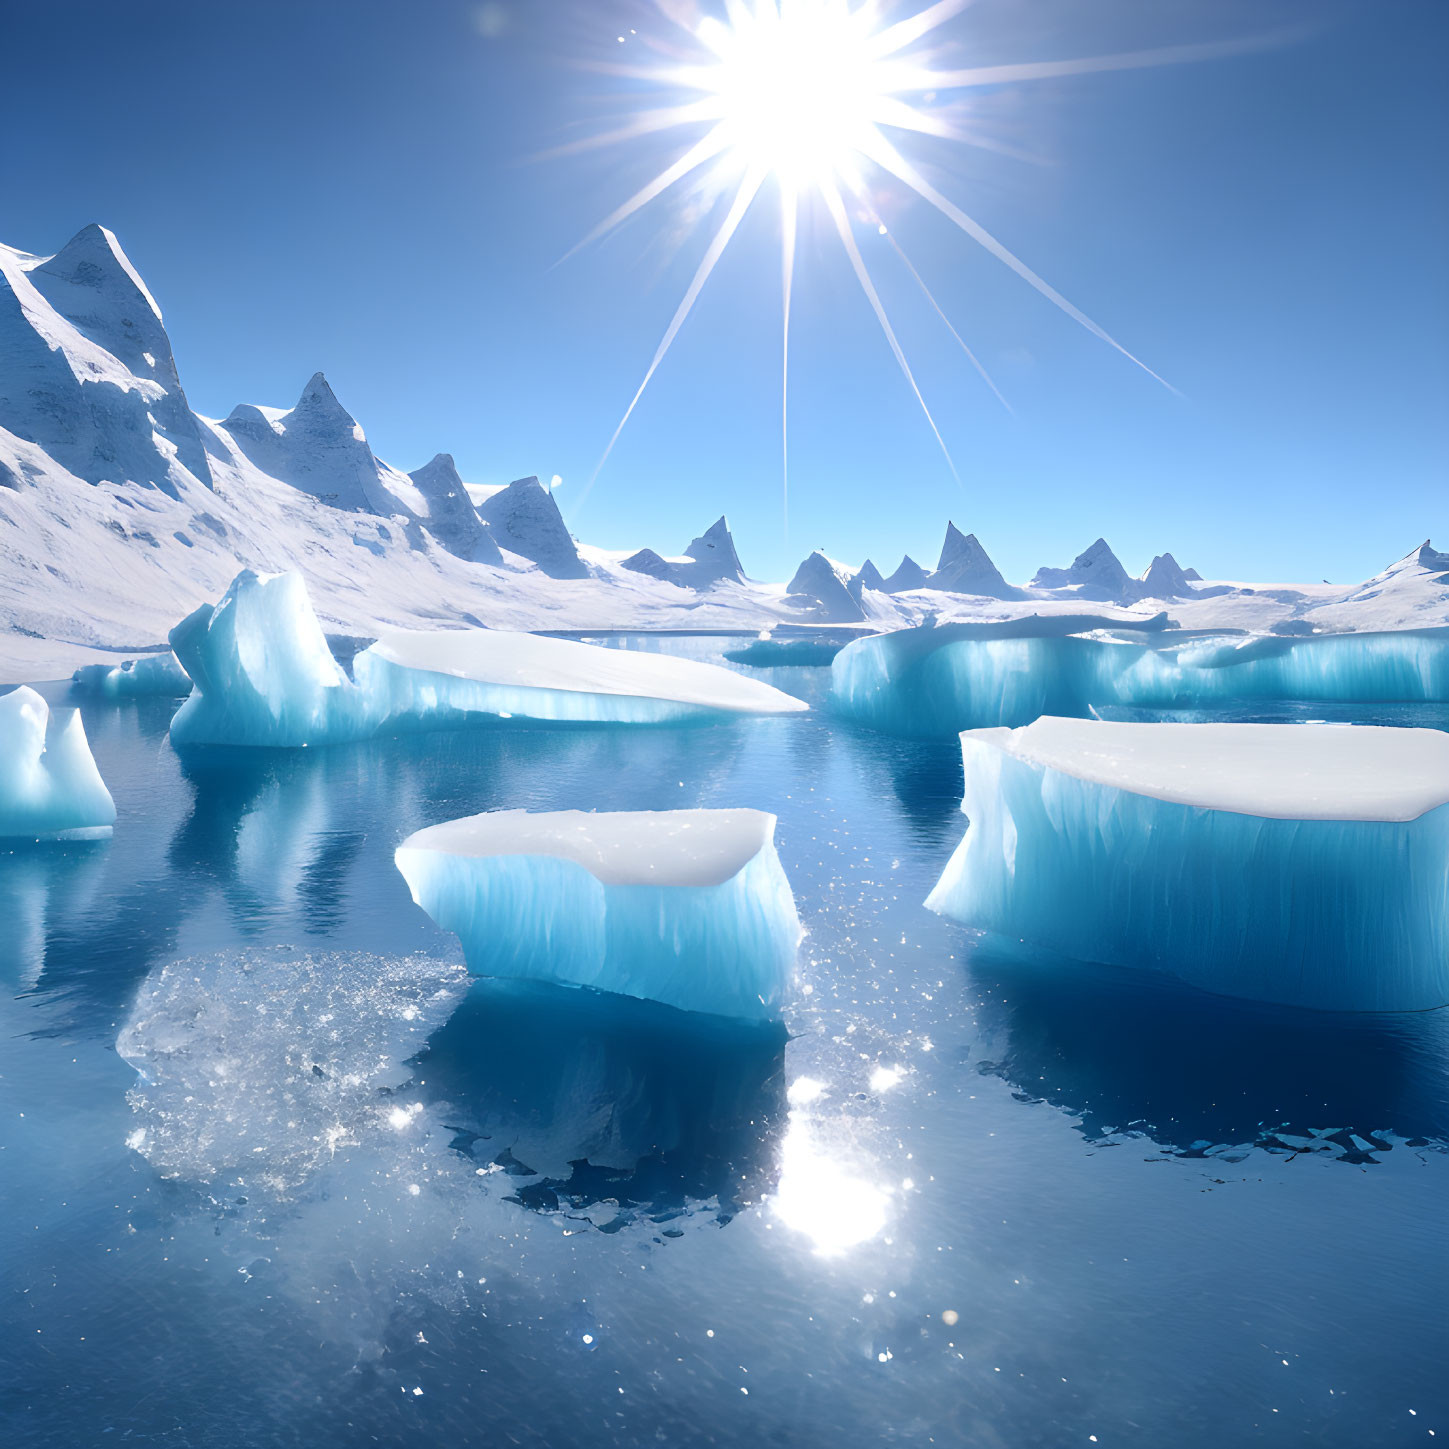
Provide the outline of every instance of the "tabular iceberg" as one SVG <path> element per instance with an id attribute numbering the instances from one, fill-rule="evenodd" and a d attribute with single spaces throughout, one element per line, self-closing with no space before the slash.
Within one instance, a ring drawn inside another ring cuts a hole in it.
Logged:
<path id="1" fill-rule="evenodd" d="M 788 713 L 809 708 L 801 700 L 722 667 L 670 656 L 609 649 L 545 636 L 486 630 L 390 631 L 354 658 L 350 680 L 333 657 L 299 575 L 260 575 L 248 570 L 238 576 L 216 608 L 205 604 L 171 631 L 171 644 L 195 686 L 171 724 L 175 743 L 287 747 L 314 746 L 516 718 L 558 722 L 657 724 L 749 713 Z"/>
<path id="2" fill-rule="evenodd" d="M 1043 715 L 1086 717 L 1105 707 L 1188 708 L 1231 700 L 1276 699 L 1328 702 L 1380 701 L 1449 702 L 1449 629 L 1304 637 L 1183 637 L 1166 630 L 1165 614 L 1129 629 L 1120 621 L 1090 616 L 1048 616 L 994 623 L 915 628 L 853 641 L 832 664 L 832 696 L 842 714 L 898 735 L 942 737 L 967 729 L 1024 725 Z"/>
<path id="3" fill-rule="evenodd" d="M 775 817 L 751 809 L 597 813 L 491 812 L 426 828 L 405 839 L 394 857 L 416 900 L 441 927 L 460 935 L 470 969 L 477 975 L 543 980 L 653 1000 L 685 1010 L 758 1021 L 779 1020 L 801 934 L 792 893 L 773 844 Z"/>
<path id="4" fill-rule="evenodd" d="M 977 730 L 962 735 L 968 831 L 926 903 L 940 913 L 1053 956 L 1160 970 L 1217 993 L 1330 1010 L 1418 1010 L 1449 1004 L 1449 736 L 1439 731 L 1334 725 L 1126 724 L 1043 718 L 1026 728 Z"/>
<path id="5" fill-rule="evenodd" d="M 113 699 L 146 696 L 179 697 L 187 695 L 191 689 L 191 679 L 171 652 L 125 661 L 118 666 L 99 664 L 84 666 L 74 672 L 72 679 L 79 692 Z"/>
<path id="6" fill-rule="evenodd" d="M 51 711 L 43 697 L 24 685 L 0 697 L 0 838 L 71 840 L 109 837 L 117 813 L 91 753 L 78 710 Z"/>

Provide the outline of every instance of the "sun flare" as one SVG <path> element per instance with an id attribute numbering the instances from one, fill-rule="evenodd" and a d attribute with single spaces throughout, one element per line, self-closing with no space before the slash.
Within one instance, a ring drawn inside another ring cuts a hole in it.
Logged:
<path id="1" fill-rule="evenodd" d="M 990 390 L 1005 404 L 1001 393 L 878 212 L 872 189 L 897 184 L 924 200 L 1056 307 L 1165 386 L 1169 384 L 1054 288 L 934 184 L 904 148 L 912 136 L 929 136 L 968 145 L 980 143 L 948 99 L 976 87 L 1214 58 L 1274 43 L 1276 37 L 1066 60 L 964 68 L 943 66 L 939 33 L 971 0 L 940 0 L 894 21 L 887 18 L 888 0 L 722 0 L 722 9 L 703 14 L 690 0 L 655 0 L 671 28 L 667 43 L 652 41 L 657 60 L 640 64 L 611 64 L 600 68 L 654 88 L 669 101 L 640 111 L 625 124 L 563 149 L 575 150 L 627 143 L 678 131 L 699 133 L 671 163 L 595 227 L 580 247 L 610 232 L 690 176 L 706 175 L 725 212 L 635 394 L 577 502 L 582 504 L 731 239 L 769 181 L 780 206 L 782 328 L 781 468 L 788 526 L 788 394 L 791 307 L 799 210 L 807 204 L 822 208 L 839 237 L 854 274 L 904 378 L 959 483 L 950 453 L 888 317 L 856 235 L 858 225 L 885 241 Z"/>

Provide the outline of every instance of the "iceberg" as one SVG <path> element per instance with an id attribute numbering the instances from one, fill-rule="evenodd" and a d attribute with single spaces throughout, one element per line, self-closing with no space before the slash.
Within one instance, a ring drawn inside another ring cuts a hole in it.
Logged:
<path id="1" fill-rule="evenodd" d="M 114 803 L 92 756 L 78 709 L 51 711 L 43 696 L 24 685 L 0 697 L 0 839 L 78 840 L 110 837 L 116 814 Z"/>
<path id="2" fill-rule="evenodd" d="M 699 720 L 746 713 L 790 713 L 809 706 L 773 687 L 719 666 L 672 656 L 610 649 L 551 637 L 491 630 L 389 631 L 353 658 L 351 679 L 333 657 L 299 575 L 260 575 L 248 570 L 237 576 L 218 606 L 203 605 L 170 632 L 173 650 L 193 681 L 193 690 L 172 721 L 174 744 L 306 747 L 515 719 L 554 722 L 652 724 Z"/>
<path id="3" fill-rule="evenodd" d="M 1042 718 L 1026 728 L 975 730 L 962 735 L 968 830 L 926 903 L 932 910 L 1047 956 L 1158 970 L 1215 993 L 1329 1011 L 1412 1011 L 1449 1004 L 1449 736 L 1440 731 L 1340 725 L 1132 724 Z"/>
<path id="4" fill-rule="evenodd" d="M 791 980 L 801 932 L 792 893 L 773 844 L 775 816 L 747 809 L 654 812 L 490 812 L 425 828 L 404 840 L 394 856 L 415 900 L 441 927 L 460 936 L 471 972 L 484 976 L 546 981 L 657 1001 L 683 1010 L 754 1021 L 778 1021 Z"/>
<path id="5" fill-rule="evenodd" d="M 1111 707 L 1181 709 L 1243 700 L 1293 700 L 1317 702 L 1449 702 L 1449 628 L 1364 634 L 1203 637 L 1170 632 L 1165 613 L 1136 624 L 1092 615 L 1065 615 L 908 629 L 852 641 L 832 664 L 832 697 L 839 712 L 860 722 L 896 734 L 940 738 L 971 729 L 1022 726 L 1044 715 L 1086 718 Z"/>
<path id="6" fill-rule="evenodd" d="M 71 678 L 78 692 L 113 699 L 147 696 L 181 697 L 187 695 L 192 688 L 190 677 L 170 651 L 162 655 L 152 655 L 133 660 L 126 660 L 118 666 L 99 664 L 84 666 L 74 672 Z"/>

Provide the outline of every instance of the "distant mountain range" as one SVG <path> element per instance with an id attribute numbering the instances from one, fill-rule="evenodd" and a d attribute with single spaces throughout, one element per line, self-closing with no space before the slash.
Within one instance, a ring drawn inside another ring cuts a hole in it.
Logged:
<path id="1" fill-rule="evenodd" d="M 218 597 L 239 568 L 302 571 L 320 617 L 340 634 L 365 635 L 385 625 L 467 624 L 517 628 L 766 628 L 786 622 L 895 627 L 931 620 L 1074 608 L 1086 599 L 1129 614 L 1169 607 L 1188 627 L 1380 628 L 1449 622 L 1449 560 L 1425 544 L 1361 587 L 1208 583 L 1164 552 L 1134 579 L 1100 537 L 1067 567 L 1043 567 L 1026 586 L 1006 582 L 977 538 L 949 524 L 934 571 L 906 556 L 888 577 L 869 559 L 856 569 L 812 552 L 786 586 L 749 580 L 723 516 L 677 555 L 595 549 L 571 537 L 550 490 L 532 477 L 495 489 L 466 485 L 448 452 L 407 473 L 379 459 L 320 371 L 289 410 L 243 403 L 222 420 L 201 417 L 189 406 L 159 305 L 110 230 L 92 224 L 49 258 L 0 246 L 0 679 L 36 678 L 74 662 L 153 647 L 197 603 Z"/>

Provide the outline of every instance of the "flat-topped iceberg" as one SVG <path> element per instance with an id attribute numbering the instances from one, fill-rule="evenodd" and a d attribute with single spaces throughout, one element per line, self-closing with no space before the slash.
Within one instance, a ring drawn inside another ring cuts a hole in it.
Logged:
<path id="1" fill-rule="evenodd" d="M 0 696 L 0 839 L 71 840 L 109 837 L 116 817 L 115 806 L 93 759 L 78 709 L 63 709 L 52 713 L 43 696 L 24 686 Z"/>
<path id="2" fill-rule="evenodd" d="M 353 659 L 351 679 L 334 660 L 299 575 L 259 575 L 248 570 L 238 576 L 217 606 L 203 605 L 170 632 L 173 651 L 193 681 L 193 691 L 172 721 L 174 743 L 286 747 L 312 746 L 511 719 L 563 722 L 658 724 L 750 713 L 788 713 L 808 708 L 801 700 L 723 667 L 673 656 L 611 649 L 551 637 L 487 630 L 389 631 Z"/>
<path id="3" fill-rule="evenodd" d="M 962 734 L 967 833 L 926 903 L 934 910 L 1048 956 L 1156 969 L 1217 993 L 1332 1010 L 1418 1010 L 1449 1004 L 1449 735 L 1439 731 L 1334 725 L 1134 724 L 1044 718 L 1023 729 L 983 729 Z"/>
<path id="4" fill-rule="evenodd" d="M 1320 636 L 1186 637 L 1167 629 L 1165 614 L 1135 625 L 1103 617 L 1060 615 L 997 622 L 917 628 L 855 640 L 839 653 L 832 666 L 832 697 L 842 714 L 894 734 L 942 737 L 968 729 L 1024 725 L 1043 715 L 1086 717 L 1109 708 L 1191 708 L 1229 701 L 1274 699 L 1322 702 L 1449 702 L 1449 629 Z"/>
<path id="5" fill-rule="evenodd" d="M 801 932 L 791 890 L 773 844 L 775 816 L 747 809 L 654 812 L 490 812 L 426 828 L 410 836 L 396 851 L 396 861 L 416 901 L 440 926 L 460 936 L 470 969 L 477 975 L 542 980 L 653 1000 L 685 1010 L 751 1020 L 778 1020 L 791 981 Z"/>
<path id="6" fill-rule="evenodd" d="M 73 673 L 72 680 L 79 692 L 112 699 L 148 696 L 175 697 L 185 696 L 191 689 L 191 680 L 174 655 L 169 651 L 163 654 L 145 656 L 116 665 L 95 664 L 81 667 Z"/>

